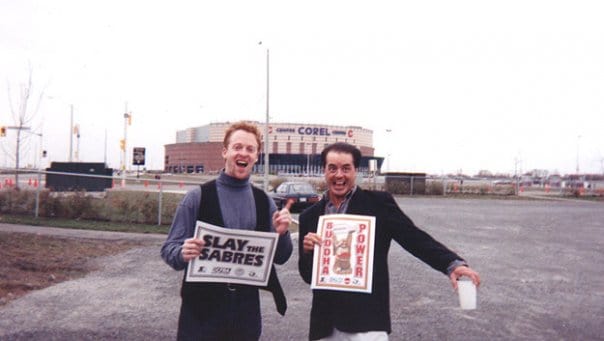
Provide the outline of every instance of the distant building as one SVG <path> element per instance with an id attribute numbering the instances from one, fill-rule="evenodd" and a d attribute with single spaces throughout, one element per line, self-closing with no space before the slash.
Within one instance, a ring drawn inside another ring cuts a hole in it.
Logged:
<path id="1" fill-rule="evenodd" d="M 556 174 L 548 175 L 545 181 L 545 184 L 551 187 L 560 187 L 563 181 L 562 177 L 560 175 Z"/>
<path id="2" fill-rule="evenodd" d="M 320 163 L 320 154 L 324 147 L 334 142 L 346 142 L 354 145 L 361 150 L 363 156 L 358 172 L 369 172 L 369 159 L 376 159 L 379 169 L 383 161 L 383 157 L 374 157 L 373 131 L 357 126 L 341 126 L 295 123 L 271 123 L 268 128 L 269 140 L 269 171 L 273 174 L 322 174 Z M 165 145 L 164 171 L 172 173 L 211 173 L 220 171 L 224 166 L 222 154 L 224 132 L 233 122 L 222 122 L 189 128 L 176 132 L 176 143 Z M 264 172 L 264 152 L 260 156 L 254 170 L 260 173 Z M 263 130 L 264 123 L 250 121 Z M 265 148 L 261 146 L 261 153 Z"/>

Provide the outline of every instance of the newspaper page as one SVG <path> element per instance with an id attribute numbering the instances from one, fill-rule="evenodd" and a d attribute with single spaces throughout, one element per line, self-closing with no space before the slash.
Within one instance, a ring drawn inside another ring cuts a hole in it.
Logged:
<path id="1" fill-rule="evenodd" d="M 278 241 L 278 233 L 222 228 L 199 220 L 196 226 L 195 235 L 204 241 L 205 245 L 202 249 L 200 256 L 190 261 L 187 268 L 186 282 L 218 282 L 262 286 L 266 286 L 270 276 L 271 268 Z"/>
<path id="2" fill-rule="evenodd" d="M 317 233 L 322 241 L 322 245 L 315 245 L 311 289 L 320 289 L 371 293 L 372 289 L 373 267 L 373 255 L 375 235 L 375 217 L 358 215 L 342 214 L 320 216 L 318 224 Z"/>

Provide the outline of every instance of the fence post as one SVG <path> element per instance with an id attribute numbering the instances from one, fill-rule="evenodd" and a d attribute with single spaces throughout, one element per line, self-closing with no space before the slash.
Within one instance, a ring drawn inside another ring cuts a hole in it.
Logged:
<path id="1" fill-rule="evenodd" d="M 39 216 L 39 204 L 40 198 L 39 200 L 40 195 L 41 179 L 41 174 L 39 169 L 38 168 L 37 176 L 37 180 L 38 182 L 36 188 L 35 208 L 35 218 L 37 219 Z"/>
<path id="2" fill-rule="evenodd" d="M 414 176 L 412 176 L 414 175 L 410 176 L 410 196 L 413 196 L 414 188 Z"/>
<path id="3" fill-rule="evenodd" d="M 158 208 L 158 225 L 160 226 L 162 223 L 162 205 L 163 191 L 163 187 L 161 181 L 157 184 L 159 185 L 159 189 Z"/>

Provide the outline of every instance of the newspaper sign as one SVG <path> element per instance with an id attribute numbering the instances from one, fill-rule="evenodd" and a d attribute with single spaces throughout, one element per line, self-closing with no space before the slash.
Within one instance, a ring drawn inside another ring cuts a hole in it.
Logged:
<path id="1" fill-rule="evenodd" d="M 260 286 L 266 286 L 268 282 L 278 239 L 278 233 L 253 231 L 223 228 L 201 221 L 197 221 L 195 235 L 204 241 L 205 245 L 202 249 L 200 256 L 190 261 L 187 268 L 186 282 L 217 282 L 241 284 Z"/>
<path id="2" fill-rule="evenodd" d="M 322 241 L 322 246 L 315 245 L 311 289 L 320 289 L 371 293 L 372 289 L 373 267 L 373 255 L 375 235 L 375 217 L 358 215 L 342 214 L 320 216 L 318 224 L 317 233 Z"/>

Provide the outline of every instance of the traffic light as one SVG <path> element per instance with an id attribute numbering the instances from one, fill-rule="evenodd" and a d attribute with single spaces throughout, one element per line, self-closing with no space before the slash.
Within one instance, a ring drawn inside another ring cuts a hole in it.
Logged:
<path id="1" fill-rule="evenodd" d="M 6 128 L 5 126 L 1 126 L 0 129 L 0 137 L 5 137 L 6 135 Z"/>
<path id="2" fill-rule="evenodd" d="M 125 139 L 121 139 L 120 142 L 120 148 L 123 152 L 124 151 L 126 147 L 126 143 Z"/>
<path id="3" fill-rule="evenodd" d="M 132 114 L 128 114 L 128 125 L 131 125 L 132 123 Z"/>

